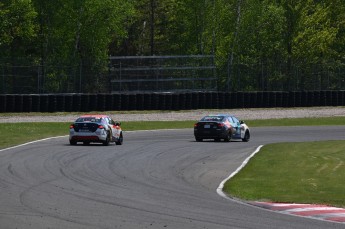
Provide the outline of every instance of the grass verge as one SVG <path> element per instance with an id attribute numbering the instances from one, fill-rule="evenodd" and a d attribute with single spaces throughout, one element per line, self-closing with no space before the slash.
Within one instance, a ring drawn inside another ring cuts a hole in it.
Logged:
<path id="1" fill-rule="evenodd" d="M 281 202 L 300 203 L 329 204 L 329 205 L 345 207 L 345 201 L 344 197 L 345 185 L 343 181 L 345 180 L 345 141 L 324 141 L 320 142 L 290 143 L 283 143 L 271 144 L 264 146 L 258 154 L 233 178 L 226 183 L 224 187 L 224 191 L 229 194 L 238 198 L 247 200 Z"/>
<path id="2" fill-rule="evenodd" d="M 0 123 L 0 139 L 3 139 L 0 143 L 0 149 L 43 138 L 55 136 L 68 135 L 70 123 L 60 122 L 62 123 L 56 123 L 44 122 L 42 123 Z M 320 125 L 345 125 L 345 117 L 325 117 L 323 118 L 301 118 L 287 119 L 255 120 L 249 120 L 245 122 L 250 126 L 248 127 L 273 126 L 277 126 Z M 126 131 L 137 130 L 167 129 L 193 128 L 193 126 L 196 121 L 135 121 L 131 122 L 122 122 L 122 129 Z"/>

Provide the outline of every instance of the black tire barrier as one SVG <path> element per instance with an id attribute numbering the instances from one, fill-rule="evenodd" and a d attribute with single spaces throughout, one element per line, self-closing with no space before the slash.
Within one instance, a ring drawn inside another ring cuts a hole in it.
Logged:
<path id="1" fill-rule="evenodd" d="M 89 94 L 89 110 L 87 111 L 91 111 L 91 112 L 99 110 L 98 109 L 98 95 L 96 94 Z"/>
<path id="2" fill-rule="evenodd" d="M 151 109 L 154 110 L 158 110 L 159 108 L 158 109 L 159 99 L 159 94 L 155 93 L 153 95 L 152 93 L 151 100 Z"/>
<path id="3" fill-rule="evenodd" d="M 338 91 L 331 91 L 331 96 L 332 94 L 331 98 L 332 98 L 331 104 L 333 104 L 330 106 L 339 106 L 339 95 Z"/>
<path id="4" fill-rule="evenodd" d="M 65 111 L 68 112 L 72 112 L 73 110 L 73 96 L 70 94 L 64 96 L 65 107 Z"/>
<path id="5" fill-rule="evenodd" d="M 207 109 L 211 109 L 212 105 L 212 94 L 208 92 L 205 92 L 204 95 L 204 108 Z"/>
<path id="6" fill-rule="evenodd" d="M 227 108 L 231 109 L 235 109 L 238 108 L 237 99 L 237 93 L 235 92 L 230 92 L 229 95 L 229 107 Z"/>
<path id="7" fill-rule="evenodd" d="M 278 106 L 276 104 L 276 95 L 277 93 L 273 91 L 271 92 L 266 93 L 268 94 L 268 99 L 267 97 L 268 102 L 267 107 L 271 107 L 270 108 Z"/>
<path id="8" fill-rule="evenodd" d="M 173 93 L 175 94 L 170 95 L 172 96 L 172 100 L 171 109 L 174 110 L 179 110 L 181 109 L 180 104 L 180 99 L 179 94 Z"/>
<path id="9" fill-rule="evenodd" d="M 30 95 L 23 95 L 23 112 L 32 112 L 32 96 Z"/>
<path id="10" fill-rule="evenodd" d="M 295 102 L 295 93 L 294 91 L 290 91 L 289 93 L 288 100 L 288 107 L 295 107 L 296 103 Z"/>
<path id="11" fill-rule="evenodd" d="M 288 107 L 289 99 L 289 93 L 287 92 L 282 92 L 282 107 Z"/>
<path id="12" fill-rule="evenodd" d="M 237 97 L 237 108 L 244 108 L 245 99 L 244 98 L 244 93 L 242 92 L 238 92 L 236 93 Z"/>
<path id="13" fill-rule="evenodd" d="M 344 106 L 344 94 L 345 96 L 344 91 L 340 91 L 337 93 L 339 93 L 338 97 L 339 96 L 338 98 L 339 106 Z"/>
<path id="14" fill-rule="evenodd" d="M 156 101 L 156 106 L 157 110 L 164 110 L 166 109 L 165 102 L 165 94 L 157 94 Z"/>
<path id="15" fill-rule="evenodd" d="M 14 96 L 15 98 L 15 106 L 14 111 L 17 112 L 23 112 L 23 95 L 16 95 Z"/>
<path id="16" fill-rule="evenodd" d="M 206 94 L 205 92 L 201 92 L 200 94 L 199 92 L 199 98 L 198 109 L 205 109 L 207 106 L 206 102 L 207 102 Z"/>
<path id="17" fill-rule="evenodd" d="M 107 103 L 109 103 L 110 104 L 108 109 L 106 110 L 111 111 L 119 111 L 121 110 L 122 102 L 122 98 L 121 94 L 110 94 L 110 98 L 108 98 Z"/>
<path id="18" fill-rule="evenodd" d="M 326 106 L 327 102 L 327 96 L 326 91 L 320 91 L 320 106 Z"/>
<path id="19" fill-rule="evenodd" d="M 314 95 L 313 97 L 313 92 L 311 91 L 303 91 L 302 94 L 302 107 L 304 103 L 304 107 L 311 107 L 313 103 Z"/>
<path id="20" fill-rule="evenodd" d="M 48 112 L 54 112 L 58 111 L 57 108 L 57 96 L 55 94 L 52 94 L 48 95 Z"/>
<path id="21" fill-rule="evenodd" d="M 223 92 L 218 92 L 218 105 L 219 109 L 224 109 L 225 107 L 225 93 Z"/>
<path id="22" fill-rule="evenodd" d="M 80 94 L 75 94 L 73 95 L 72 96 L 72 111 L 75 112 L 82 111 L 81 107 L 81 103 L 82 95 Z"/>
<path id="23" fill-rule="evenodd" d="M 147 93 L 143 94 L 142 93 L 144 103 L 142 109 L 145 110 L 151 110 L 152 108 L 152 103 L 151 105 L 152 100 L 151 98 L 151 94 Z"/>
<path id="24" fill-rule="evenodd" d="M 6 112 L 6 95 L 0 95 L 0 113 Z"/>
<path id="25" fill-rule="evenodd" d="M 49 112 L 48 105 L 49 104 L 48 95 L 41 95 L 40 98 L 40 112 Z"/>
<path id="26" fill-rule="evenodd" d="M 321 106 L 321 103 L 320 100 L 321 102 L 320 97 L 320 91 L 314 91 L 313 96 L 313 106 Z"/>
<path id="27" fill-rule="evenodd" d="M 80 100 L 80 110 L 83 112 L 88 112 L 90 111 L 90 107 L 89 105 L 90 101 L 89 94 L 82 94 Z"/>
<path id="28" fill-rule="evenodd" d="M 129 95 L 127 94 L 121 94 L 121 110 L 129 110 Z"/>
<path id="29" fill-rule="evenodd" d="M 278 91 L 278 92 L 275 93 L 276 102 L 275 107 L 283 107 L 283 93 Z"/>
<path id="30" fill-rule="evenodd" d="M 6 100 L 6 112 L 15 112 L 15 96 L 13 95 L 7 95 Z"/>
<path id="31" fill-rule="evenodd" d="M 104 107 L 105 111 L 109 111 L 114 110 L 112 106 L 113 106 L 113 95 L 111 94 L 104 94 L 105 100 L 105 105 Z"/>
<path id="32" fill-rule="evenodd" d="M 56 111 L 61 112 L 62 112 L 66 111 L 65 104 L 65 95 L 63 94 L 59 94 L 57 95 L 56 96 Z"/>
<path id="33" fill-rule="evenodd" d="M 146 110 L 147 108 L 144 94 L 138 94 L 136 95 L 137 103 L 137 109 L 135 110 Z"/>
<path id="34" fill-rule="evenodd" d="M 254 107 L 259 108 L 263 107 L 263 92 L 261 91 L 257 92 L 256 93 L 256 106 Z"/>
<path id="35" fill-rule="evenodd" d="M 179 110 L 202 109 L 231 109 L 254 108 L 283 107 L 343 106 L 345 105 L 345 91 L 298 91 L 282 92 L 278 91 L 236 92 L 204 92 L 170 93 L 155 93 L 117 94 L 6 94 L 0 95 L 0 112 L 60 112 L 64 111 L 69 112 L 89 112 L 96 111 L 100 112 L 116 110 Z"/>
<path id="36" fill-rule="evenodd" d="M 264 91 L 263 93 L 262 100 L 262 104 L 264 108 L 269 108 L 270 106 L 270 92 Z"/>
<path id="37" fill-rule="evenodd" d="M 96 107 L 95 111 L 105 111 L 106 109 L 106 95 L 104 94 L 96 94 Z"/>
<path id="38" fill-rule="evenodd" d="M 256 96 L 256 92 L 247 92 L 249 93 L 245 93 L 245 108 L 255 108 L 256 106 L 256 101 L 257 97 Z"/>
<path id="39" fill-rule="evenodd" d="M 297 107 L 301 107 L 302 105 L 302 99 L 301 95 L 302 95 L 300 91 L 296 91 L 295 94 L 295 106 Z"/>
<path id="40" fill-rule="evenodd" d="M 129 94 L 128 97 L 128 110 L 136 110 L 137 108 L 137 103 L 136 94 Z"/>
<path id="41" fill-rule="evenodd" d="M 191 110 L 192 108 L 192 93 L 186 93 L 185 97 L 186 95 L 186 100 L 185 109 L 187 110 Z"/>

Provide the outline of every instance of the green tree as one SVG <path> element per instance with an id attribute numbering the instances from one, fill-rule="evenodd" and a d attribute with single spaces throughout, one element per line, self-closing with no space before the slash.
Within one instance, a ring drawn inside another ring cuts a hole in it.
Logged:
<path id="1" fill-rule="evenodd" d="M 3 67 L 6 71 L 8 76 L 5 80 L 10 86 L 5 88 L 7 93 L 19 93 L 23 92 L 19 88 L 25 81 L 18 79 L 18 75 L 25 74 L 26 69 L 16 69 L 11 66 L 16 65 L 28 65 L 29 60 L 33 61 L 35 52 L 34 45 L 34 41 L 37 34 L 37 28 L 35 23 L 36 13 L 30 0 L 8 0 L 0 2 L 0 51 L 1 55 L 0 60 L 3 64 Z M 29 83 L 34 79 L 27 79 L 25 82 Z M 25 59 L 19 58 L 17 57 L 25 57 Z M 15 88 L 16 85 L 18 88 Z"/>
<path id="2" fill-rule="evenodd" d="M 88 0 L 84 1 L 78 0 L 71 1 L 63 0 L 53 2 L 49 2 L 41 0 L 34 0 L 36 9 L 39 13 L 40 37 L 41 62 L 45 67 L 44 71 L 44 91 L 70 91 L 89 92 L 106 91 L 107 89 L 105 76 L 107 71 L 108 58 L 111 45 L 118 45 L 113 40 L 119 40 L 126 36 L 126 20 L 133 15 L 131 1 L 109 0 Z"/>
<path id="3" fill-rule="evenodd" d="M 36 36 L 36 26 L 34 21 L 37 15 L 32 5 L 31 0 L 7 0 L 0 2 L 0 47 L 5 47 L 12 46 L 12 51 L 19 47 L 21 51 L 22 50 L 20 46 L 22 44 L 26 44 L 30 43 L 32 39 Z"/>

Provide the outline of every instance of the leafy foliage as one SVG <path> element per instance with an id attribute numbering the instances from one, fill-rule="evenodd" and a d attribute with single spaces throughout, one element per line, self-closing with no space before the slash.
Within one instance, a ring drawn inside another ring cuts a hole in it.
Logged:
<path id="1" fill-rule="evenodd" d="M 308 0 L 304 1 L 288 0 L 146 0 L 139 1 L 131 0 L 58 0 L 53 2 L 42 0 L 5 0 L 0 3 L 0 36 L 1 64 L 10 77 L 20 73 L 13 67 L 18 65 L 33 66 L 33 75 L 39 79 L 31 79 L 39 84 L 41 92 L 107 92 L 108 55 L 124 56 L 133 55 L 169 55 L 212 54 L 216 56 L 220 90 L 306 90 L 343 89 L 344 85 L 341 72 L 345 70 L 345 5 L 343 0 Z M 3 79 L 13 87 L 7 90 L 12 94 L 16 89 L 12 86 L 24 81 L 17 77 Z"/>

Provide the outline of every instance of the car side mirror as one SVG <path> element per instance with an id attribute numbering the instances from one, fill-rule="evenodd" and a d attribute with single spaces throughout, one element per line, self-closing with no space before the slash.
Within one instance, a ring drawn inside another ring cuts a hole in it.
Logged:
<path id="1" fill-rule="evenodd" d="M 115 125 L 117 126 L 121 126 L 121 123 L 120 122 L 116 122 Z"/>
<path id="2" fill-rule="evenodd" d="M 245 122 L 241 120 L 240 123 L 240 124 L 244 124 Z"/>

